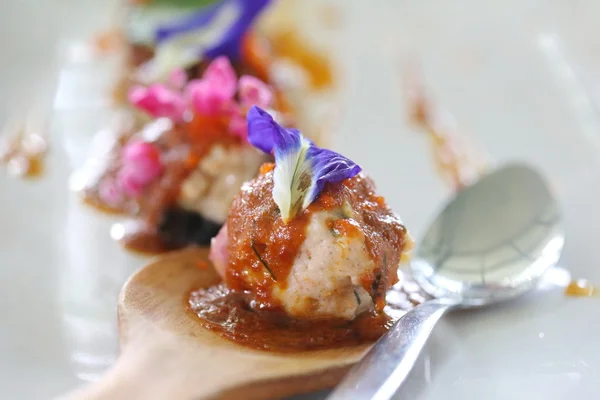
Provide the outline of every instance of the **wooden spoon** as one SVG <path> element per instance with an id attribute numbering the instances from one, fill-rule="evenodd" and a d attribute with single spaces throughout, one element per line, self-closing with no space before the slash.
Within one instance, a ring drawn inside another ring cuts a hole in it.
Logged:
<path id="1" fill-rule="evenodd" d="M 67 395 L 68 399 L 220 399 L 272 399 L 329 388 L 339 382 L 348 369 L 362 357 L 370 345 L 286 354 L 255 350 L 235 344 L 201 327 L 193 314 L 187 311 L 187 296 L 192 289 L 211 286 L 220 280 L 212 265 L 203 269 L 198 267 L 199 262 L 207 262 L 208 249 L 189 249 L 161 257 L 135 273 L 124 286 L 119 299 L 118 308 L 121 354 L 116 364 L 101 380 Z"/>

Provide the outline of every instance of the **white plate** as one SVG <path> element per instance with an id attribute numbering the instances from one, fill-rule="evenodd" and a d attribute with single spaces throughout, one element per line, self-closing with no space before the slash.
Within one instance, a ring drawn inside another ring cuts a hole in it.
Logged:
<path id="1" fill-rule="evenodd" d="M 343 5 L 336 52 L 344 67 L 341 78 L 342 120 L 335 140 L 337 149 L 360 163 L 376 181 L 380 189 L 417 238 L 450 192 L 435 174 L 424 136 L 407 124 L 399 70 L 408 53 L 419 57 L 426 80 L 437 100 L 454 114 L 460 126 L 487 153 L 492 164 L 524 159 L 542 169 L 553 185 L 564 211 L 567 243 L 560 265 L 572 274 L 600 284 L 596 241 L 600 236 L 600 148 L 599 79 L 600 51 L 599 6 L 594 0 L 565 2 L 512 0 L 503 2 L 457 1 L 337 1 Z M 104 70 L 83 54 L 63 72 L 57 108 L 49 174 L 40 182 L 19 182 L 0 176 L 0 398 L 45 399 L 100 375 L 117 356 L 115 303 L 121 283 L 145 260 L 123 252 L 109 237 L 110 218 L 82 207 L 66 186 L 71 171 L 82 163 L 94 132 L 105 125 L 109 114 L 102 99 L 81 97 L 101 86 Z M 557 399 L 596 398 L 600 381 L 600 355 L 599 336 L 600 298 L 564 298 L 564 275 L 558 274 L 545 290 L 519 302 L 478 312 L 452 314 L 440 324 L 401 398 L 420 399 Z M 68 30 L 63 39 L 73 54 L 72 38 L 84 37 L 110 21 L 106 2 L 13 0 L 2 8 L 0 44 L 4 54 L 0 77 L 2 116 L 7 116 L 14 96 L 25 88 L 30 75 L 48 65 L 43 60 L 57 42 L 56 19 Z"/>

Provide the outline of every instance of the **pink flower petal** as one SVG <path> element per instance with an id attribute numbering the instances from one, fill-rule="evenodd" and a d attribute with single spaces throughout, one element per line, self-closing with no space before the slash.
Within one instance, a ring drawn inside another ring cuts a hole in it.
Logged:
<path id="1" fill-rule="evenodd" d="M 227 99 L 232 99 L 235 95 L 237 83 L 237 75 L 228 58 L 224 56 L 220 56 L 213 60 L 206 69 L 202 79 L 211 82 L 213 87 L 218 87 L 222 95 L 227 97 Z"/>
<path id="2" fill-rule="evenodd" d="M 154 144 L 147 142 L 139 140 L 135 140 L 126 144 L 122 151 L 122 159 L 124 163 L 133 163 L 137 161 L 151 159 L 156 160 L 160 160 L 160 152 L 158 148 Z"/>
<path id="3" fill-rule="evenodd" d="M 169 74 L 168 79 L 168 83 L 174 88 L 179 89 L 183 89 L 187 82 L 187 75 L 184 69 L 182 68 L 176 68 Z"/>
<path id="4" fill-rule="evenodd" d="M 232 117 L 229 124 L 229 133 L 237 137 L 238 137 L 244 141 L 247 141 L 247 130 L 248 126 L 246 118 L 243 115 L 239 114 Z"/>
<path id="5" fill-rule="evenodd" d="M 144 186 L 137 178 L 133 169 L 127 168 L 123 168 L 118 174 L 117 178 L 120 186 L 127 195 L 131 197 L 136 197 L 140 196 L 143 192 Z"/>
<path id="6" fill-rule="evenodd" d="M 244 75 L 239 80 L 239 96 L 241 104 L 245 107 L 248 108 L 255 105 L 261 108 L 269 108 L 273 100 L 273 94 L 271 89 L 268 85 L 257 78 L 249 75 Z"/>
<path id="7" fill-rule="evenodd" d="M 234 97 L 222 89 L 224 88 L 214 82 L 205 79 L 192 81 L 187 85 L 185 93 L 191 104 L 193 109 L 198 113 L 206 115 L 214 115 L 226 112 L 230 108 Z"/>
<path id="8" fill-rule="evenodd" d="M 211 241 L 211 245 L 209 255 L 209 259 L 213 264 L 216 270 L 223 279 L 225 278 L 227 265 L 228 265 L 228 234 L 227 223 L 221 229 L 217 235 Z"/>
<path id="9" fill-rule="evenodd" d="M 98 190 L 98 194 L 101 199 L 105 203 L 110 206 L 115 207 L 122 203 L 124 199 L 124 194 L 119 186 L 114 180 L 110 179 L 104 179 L 100 184 Z"/>
<path id="10" fill-rule="evenodd" d="M 159 177 L 162 173 L 163 169 L 161 164 L 153 160 L 142 160 L 144 161 L 139 161 L 134 164 L 128 165 L 125 167 L 130 170 L 130 173 L 133 179 L 135 179 L 139 183 L 145 186 L 151 183 Z"/>
<path id="11" fill-rule="evenodd" d="M 186 104 L 182 95 L 162 84 L 153 84 L 147 87 L 137 85 L 131 88 L 128 95 L 128 99 L 133 105 L 142 110 L 155 117 L 166 117 L 177 121 L 182 119 L 186 108 Z"/>
<path id="12" fill-rule="evenodd" d="M 123 166 L 121 172 L 122 173 L 121 182 L 128 191 L 134 192 L 143 188 L 158 178 L 162 174 L 163 166 L 160 157 L 160 153 L 154 144 L 141 141 L 134 141 L 126 145 L 122 153 L 122 160 Z"/>

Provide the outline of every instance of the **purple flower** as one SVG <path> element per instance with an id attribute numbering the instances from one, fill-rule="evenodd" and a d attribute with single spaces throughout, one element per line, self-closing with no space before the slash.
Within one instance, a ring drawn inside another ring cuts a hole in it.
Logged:
<path id="1" fill-rule="evenodd" d="M 209 25 L 218 14 L 221 9 L 228 0 L 224 0 L 212 5 L 190 15 L 186 15 L 183 19 L 177 21 L 169 25 L 158 27 L 155 33 L 155 41 L 159 44 L 174 37 L 201 29 Z"/>
<path id="2" fill-rule="evenodd" d="M 355 176 L 361 171 L 361 167 L 342 155 L 327 149 L 319 148 L 311 141 L 306 138 L 297 129 L 286 129 L 275 122 L 271 115 L 258 107 L 254 106 L 249 111 L 247 116 L 248 124 L 248 139 L 251 144 L 266 153 L 273 154 L 275 159 L 273 198 L 280 210 L 283 220 L 287 222 L 312 203 L 323 189 L 326 182 L 339 182 Z"/>
<path id="3" fill-rule="evenodd" d="M 203 52 L 198 55 L 212 59 L 222 55 L 226 56 L 232 60 L 238 60 L 241 55 L 241 42 L 245 34 L 256 18 L 265 8 L 269 4 L 271 0 L 223 0 L 215 5 L 205 8 L 169 25 L 160 27 L 156 32 L 155 37 L 156 42 L 160 44 L 173 38 L 180 36 L 198 37 L 199 42 L 198 46 Z M 216 42 L 211 44 L 207 47 L 200 45 L 201 41 L 202 31 L 206 29 L 217 17 L 220 13 L 227 14 L 226 7 L 234 8 L 238 15 Z"/>

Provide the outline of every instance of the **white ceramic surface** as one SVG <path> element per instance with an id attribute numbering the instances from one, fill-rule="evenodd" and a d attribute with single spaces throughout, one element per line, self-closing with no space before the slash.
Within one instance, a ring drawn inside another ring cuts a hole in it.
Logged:
<path id="1" fill-rule="evenodd" d="M 399 71 L 404 60 L 418 58 L 434 97 L 455 115 L 460 127 L 488 154 L 491 165 L 513 160 L 524 160 L 537 166 L 550 178 L 564 211 L 567 243 L 560 265 L 539 293 L 511 304 L 481 311 L 451 314 L 439 327 L 400 399 L 562 399 L 597 398 L 600 392 L 600 298 L 565 298 L 562 292 L 569 273 L 600 284 L 596 241 L 600 234 L 600 132 L 600 29 L 597 23 L 600 7 L 597 1 L 509 0 L 500 2 L 421 0 L 336 1 L 332 4 L 342 5 L 335 52 L 343 68 L 341 79 L 342 119 L 334 141 L 337 149 L 362 164 L 417 238 L 450 192 L 434 172 L 424 137 L 407 123 Z M 117 356 L 115 298 L 124 279 L 145 260 L 122 251 L 109 237 L 110 218 L 83 207 L 68 189 L 69 174 L 82 163 L 95 131 L 106 126 L 110 115 L 106 99 L 88 94 L 101 92 L 108 76 L 105 68 L 86 51 L 84 38 L 110 23 L 110 2 L 57 0 L 5 0 L 0 7 L 0 50 L 0 119 L 13 112 L 15 100 L 27 93 L 36 93 L 30 78 L 51 69 L 51 55 L 58 51 L 64 64 L 55 105 L 52 148 L 48 174 L 40 182 L 20 182 L 0 175 L 0 397 L 8 399 L 46 399 L 100 375 Z"/>

